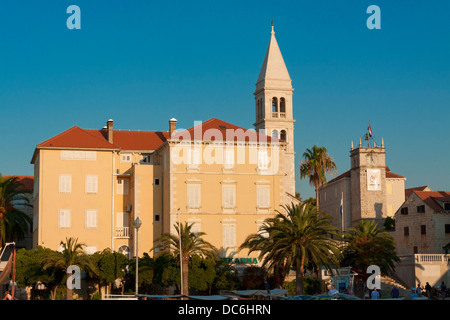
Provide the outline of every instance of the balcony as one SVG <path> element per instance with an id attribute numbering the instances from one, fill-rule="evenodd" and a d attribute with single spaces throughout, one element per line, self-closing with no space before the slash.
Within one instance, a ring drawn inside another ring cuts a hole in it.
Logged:
<path id="1" fill-rule="evenodd" d="M 416 254 L 414 255 L 415 259 L 415 263 L 423 263 L 442 264 L 446 264 L 450 262 L 450 255 L 444 254 Z"/>
<path id="2" fill-rule="evenodd" d="M 278 118 L 278 113 L 276 112 L 272 112 L 272 118 Z"/>
<path id="3" fill-rule="evenodd" d="M 130 228 L 128 227 L 116 227 L 115 232 L 115 237 L 118 238 L 129 238 L 131 237 L 130 232 Z"/>
<path id="4" fill-rule="evenodd" d="M 285 119 L 286 117 L 286 113 L 281 112 L 280 114 L 280 118 L 284 118 Z"/>

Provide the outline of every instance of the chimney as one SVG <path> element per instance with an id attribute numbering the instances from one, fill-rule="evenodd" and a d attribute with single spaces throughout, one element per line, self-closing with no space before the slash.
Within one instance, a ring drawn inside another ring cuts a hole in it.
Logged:
<path id="1" fill-rule="evenodd" d="M 111 119 L 110 118 L 107 122 L 107 138 L 109 143 L 113 143 L 113 120 Z"/>
<path id="2" fill-rule="evenodd" d="M 174 133 L 176 129 L 176 125 L 177 121 L 175 118 L 173 118 L 169 120 L 169 138 L 171 138 L 173 133 Z"/>

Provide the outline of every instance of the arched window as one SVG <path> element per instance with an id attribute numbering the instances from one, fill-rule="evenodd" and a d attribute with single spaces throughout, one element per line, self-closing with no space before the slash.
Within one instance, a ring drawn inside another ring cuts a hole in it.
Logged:
<path id="1" fill-rule="evenodd" d="M 130 259 L 131 257 L 131 252 L 130 248 L 126 245 L 121 245 L 123 246 L 120 246 L 118 250 L 120 254 L 121 253 L 124 254 L 126 257 Z"/>
<path id="2" fill-rule="evenodd" d="M 274 138 L 278 139 L 278 130 L 276 129 L 275 128 L 272 132 L 272 138 Z"/>
<path id="3" fill-rule="evenodd" d="M 281 130 L 280 135 L 280 140 L 286 141 L 286 132 L 285 130 Z"/>
<path id="4" fill-rule="evenodd" d="M 273 97 L 272 102 L 272 112 L 278 112 L 278 99 L 275 97 Z"/>
<path id="5" fill-rule="evenodd" d="M 286 111 L 286 107 L 285 98 L 280 98 L 280 111 L 281 113 L 285 113 Z"/>
<path id="6" fill-rule="evenodd" d="M 263 104 L 262 99 L 259 100 L 258 108 L 259 118 L 257 119 L 262 119 L 264 116 Z"/>

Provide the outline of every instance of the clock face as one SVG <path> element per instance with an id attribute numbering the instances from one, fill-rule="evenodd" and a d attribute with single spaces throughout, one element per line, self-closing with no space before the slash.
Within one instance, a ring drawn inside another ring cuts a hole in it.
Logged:
<path id="1" fill-rule="evenodd" d="M 377 155 L 372 154 L 368 154 L 366 157 L 367 163 L 370 165 L 376 165 L 378 161 L 378 159 Z"/>

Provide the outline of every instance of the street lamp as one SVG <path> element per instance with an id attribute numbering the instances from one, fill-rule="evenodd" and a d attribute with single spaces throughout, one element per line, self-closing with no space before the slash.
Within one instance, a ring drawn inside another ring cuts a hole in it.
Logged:
<path id="1" fill-rule="evenodd" d="M 180 293 L 183 294 L 183 268 L 182 263 L 183 265 L 182 254 L 182 246 L 181 231 L 180 212 L 180 208 L 178 208 L 178 215 L 179 233 L 179 241 L 180 259 L 180 281 L 181 288 Z"/>
<path id="2" fill-rule="evenodd" d="M 136 274 L 135 287 L 136 297 L 138 293 L 138 233 L 140 226 L 141 228 L 142 221 L 141 221 L 138 216 L 133 222 L 133 226 L 135 227 L 136 231 L 136 247 L 135 251 L 136 265 Z"/>

